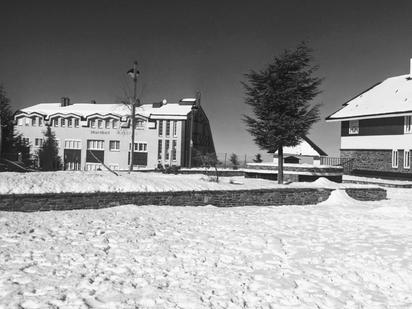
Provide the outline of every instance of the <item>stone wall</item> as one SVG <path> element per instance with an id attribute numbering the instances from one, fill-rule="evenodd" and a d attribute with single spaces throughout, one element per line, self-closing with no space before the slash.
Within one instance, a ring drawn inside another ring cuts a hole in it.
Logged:
<path id="1" fill-rule="evenodd" d="M 405 169 L 403 160 L 404 158 L 404 150 L 398 150 L 398 168 L 392 168 L 392 150 L 341 150 L 340 153 L 342 158 L 354 158 L 352 174 L 356 175 L 375 176 L 379 176 L 389 178 L 412 178 L 412 169 Z"/>
<path id="2" fill-rule="evenodd" d="M 295 205 L 302 205 L 315 204 L 325 200 L 329 197 L 332 189 L 301 188 L 279 188 L 275 189 L 247 190 L 209 191 L 190 191 L 168 192 L 119 192 L 73 193 L 37 194 L 0 195 L 0 211 L 22 211 L 26 212 L 39 211 L 84 209 L 91 208 L 104 208 L 127 204 L 142 205 L 198 206 L 211 205 L 223 207 L 254 205 L 260 206 Z M 363 189 L 346 189 L 356 198 L 363 200 L 378 200 L 386 198 L 386 190 L 379 188 L 367 188 Z"/>

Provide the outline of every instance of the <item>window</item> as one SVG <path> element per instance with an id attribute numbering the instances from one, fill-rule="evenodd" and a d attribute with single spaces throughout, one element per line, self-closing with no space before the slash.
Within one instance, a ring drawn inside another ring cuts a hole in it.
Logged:
<path id="1" fill-rule="evenodd" d="M 105 127 L 106 129 L 110 129 L 111 125 L 111 120 L 110 119 L 106 119 L 105 122 Z"/>
<path id="2" fill-rule="evenodd" d="M 70 127 L 74 126 L 73 125 L 73 119 L 72 118 L 68 118 L 67 122 L 67 126 Z"/>
<path id="3" fill-rule="evenodd" d="M 36 126 L 37 124 L 37 117 L 33 117 L 32 120 L 32 126 Z"/>
<path id="4" fill-rule="evenodd" d="M 96 128 L 96 121 L 97 120 L 93 119 L 91 120 L 90 121 L 90 127 L 92 128 Z"/>
<path id="5" fill-rule="evenodd" d="M 145 127 L 144 126 L 144 120 L 142 119 L 137 119 L 136 122 L 136 127 L 141 128 Z"/>
<path id="6" fill-rule="evenodd" d="M 66 119 L 62 118 L 61 121 L 61 127 L 65 127 Z"/>
<path id="7" fill-rule="evenodd" d="M 163 136 L 163 120 L 159 120 L 158 134 L 160 138 L 161 137 Z"/>
<path id="8" fill-rule="evenodd" d="M 146 152 L 147 150 L 147 143 L 139 143 L 139 150 L 137 151 L 142 152 Z"/>
<path id="9" fill-rule="evenodd" d="M 398 150 L 392 150 L 392 168 L 397 168 L 398 166 Z"/>
<path id="10" fill-rule="evenodd" d="M 81 140 L 66 139 L 65 141 L 64 148 L 69 149 L 81 149 Z"/>
<path id="11" fill-rule="evenodd" d="M 410 155 L 410 150 L 404 150 L 404 167 L 405 169 L 409 169 L 410 167 L 410 160 L 411 162 Z"/>
<path id="12" fill-rule="evenodd" d="M 173 137 L 176 137 L 177 135 L 177 121 L 173 121 Z"/>
<path id="13" fill-rule="evenodd" d="M 54 127 L 57 127 L 58 125 L 58 118 L 54 118 L 52 121 Z"/>
<path id="14" fill-rule="evenodd" d="M 103 128 L 103 120 L 99 119 L 98 121 L 97 119 L 98 124 L 98 128 L 101 129 Z"/>
<path id="15" fill-rule="evenodd" d="M 165 160 L 169 160 L 170 158 L 169 150 L 170 146 L 170 142 L 171 141 L 167 140 L 165 142 Z"/>
<path id="16" fill-rule="evenodd" d="M 79 119 L 75 119 L 74 121 L 74 125 L 75 127 L 79 127 Z"/>
<path id="17" fill-rule="evenodd" d="M 133 146 L 134 152 L 147 152 L 147 143 L 143 142 L 137 142 L 135 143 L 134 144 L 134 148 Z M 130 142 L 129 144 L 129 152 L 130 150 Z"/>
<path id="18" fill-rule="evenodd" d="M 116 140 L 112 140 L 110 141 L 109 142 L 109 150 L 112 151 L 120 151 L 120 141 Z"/>
<path id="19" fill-rule="evenodd" d="M 158 140 L 158 160 L 161 160 L 162 158 L 162 140 Z"/>
<path id="20" fill-rule="evenodd" d="M 30 142 L 29 138 L 22 138 L 23 143 L 26 145 L 28 145 Z"/>
<path id="21" fill-rule="evenodd" d="M 350 121 L 349 122 L 349 134 L 359 134 L 359 120 L 352 120 Z"/>
<path id="22" fill-rule="evenodd" d="M 117 120 L 113 120 L 112 123 L 114 129 L 117 129 L 119 125 L 119 121 Z"/>
<path id="23" fill-rule="evenodd" d="M 176 161 L 176 152 L 177 142 L 178 141 L 174 140 L 172 142 L 172 160 L 175 161 Z"/>
<path id="24" fill-rule="evenodd" d="M 404 119 L 404 133 L 412 133 L 412 116 L 405 116 Z"/>
<path id="25" fill-rule="evenodd" d="M 169 137 L 170 135 L 170 120 L 167 120 L 166 123 L 166 134 L 165 132 L 166 137 Z"/>
<path id="26" fill-rule="evenodd" d="M 28 126 L 31 124 L 31 119 L 29 118 L 25 118 L 26 122 L 25 120 L 25 125 Z"/>
<path id="27" fill-rule="evenodd" d="M 43 120 L 40 116 L 39 118 L 39 126 L 42 126 L 43 124 Z"/>
<path id="28" fill-rule="evenodd" d="M 87 149 L 94 150 L 104 150 L 104 141 L 102 140 L 87 140 Z"/>
<path id="29" fill-rule="evenodd" d="M 23 125 L 23 118 L 18 118 L 17 123 L 20 127 L 21 126 Z"/>
<path id="30" fill-rule="evenodd" d="M 41 147 L 43 144 L 43 139 L 41 138 L 35 138 L 35 147 Z"/>

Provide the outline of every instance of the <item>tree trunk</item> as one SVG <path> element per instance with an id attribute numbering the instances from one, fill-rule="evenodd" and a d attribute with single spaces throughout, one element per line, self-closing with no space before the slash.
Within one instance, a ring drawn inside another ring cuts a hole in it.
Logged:
<path id="1" fill-rule="evenodd" d="M 283 148 L 281 144 L 278 149 L 278 184 L 283 184 Z"/>

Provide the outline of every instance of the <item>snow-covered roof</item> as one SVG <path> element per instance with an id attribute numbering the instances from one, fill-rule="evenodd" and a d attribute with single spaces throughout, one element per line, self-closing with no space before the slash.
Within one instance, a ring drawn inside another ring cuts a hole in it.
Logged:
<path id="1" fill-rule="evenodd" d="M 409 74 L 389 78 L 373 86 L 349 101 L 345 103 L 341 109 L 326 118 L 327 121 L 339 121 L 353 119 L 379 118 L 391 116 L 399 116 L 407 114 L 412 114 L 412 80 Z"/>
<path id="2" fill-rule="evenodd" d="M 20 113 L 30 114 L 35 113 L 42 114 L 48 117 L 57 114 L 65 115 L 72 114 L 87 118 L 87 117 L 98 114 L 103 116 L 106 115 L 128 116 L 130 112 L 129 108 L 123 104 L 120 103 L 116 104 L 103 104 L 81 103 L 77 103 L 66 106 L 61 106 L 61 103 L 41 103 L 20 110 Z M 192 106 L 197 102 L 193 102 L 193 104 L 181 104 L 177 103 L 157 104 L 144 104 L 136 108 L 136 115 L 140 115 L 145 117 L 158 119 L 168 117 L 174 118 L 185 117 L 191 112 Z"/>
<path id="3" fill-rule="evenodd" d="M 315 157 L 322 156 L 327 156 L 327 154 L 319 147 L 312 141 L 307 137 L 304 137 L 301 142 L 297 146 L 291 147 L 284 147 L 283 150 L 284 156 L 290 156 L 288 155 L 299 156 Z"/>

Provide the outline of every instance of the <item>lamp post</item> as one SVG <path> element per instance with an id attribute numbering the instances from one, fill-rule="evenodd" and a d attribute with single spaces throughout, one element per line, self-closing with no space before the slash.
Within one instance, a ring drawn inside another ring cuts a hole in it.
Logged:
<path id="1" fill-rule="evenodd" d="M 134 152 L 135 129 L 135 124 L 136 120 L 135 115 L 136 106 L 138 105 L 137 94 L 137 78 L 140 72 L 137 69 L 137 61 L 134 61 L 133 66 L 133 68 L 128 71 L 127 74 L 132 78 L 134 83 L 133 100 L 131 106 L 131 130 L 132 128 L 131 137 L 130 162 L 129 171 L 129 173 L 133 170 Z"/>

